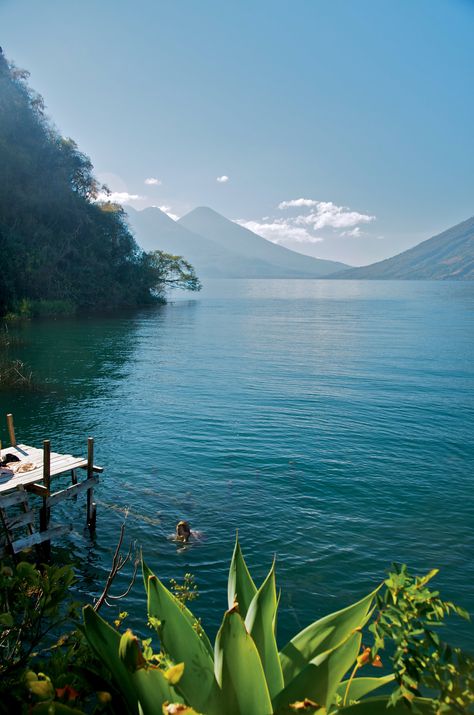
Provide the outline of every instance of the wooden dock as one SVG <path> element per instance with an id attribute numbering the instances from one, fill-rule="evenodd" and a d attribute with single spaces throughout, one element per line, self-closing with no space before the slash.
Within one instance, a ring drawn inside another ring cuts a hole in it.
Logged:
<path id="1" fill-rule="evenodd" d="M 72 528 L 72 524 L 51 524 L 52 509 L 56 504 L 72 498 L 76 500 L 80 493 L 86 493 L 86 523 L 91 531 L 95 531 L 96 519 L 96 505 L 93 499 L 93 490 L 99 479 L 98 474 L 104 470 L 94 464 L 94 438 L 88 438 L 87 447 L 87 457 L 79 457 L 68 454 L 52 452 L 49 439 L 44 441 L 42 449 L 23 444 L 17 444 L 12 414 L 8 414 L 6 418 L 11 445 L 0 450 L 2 465 L 0 469 L 0 557 L 8 553 L 14 557 L 24 549 L 34 546 L 41 550 L 43 556 L 49 554 L 51 540 L 66 533 Z M 64 484 L 64 477 L 68 476 L 68 486 L 59 487 L 60 480 Z M 85 473 L 85 479 L 79 480 L 80 469 Z M 57 488 L 53 491 L 52 481 L 57 483 Z"/>

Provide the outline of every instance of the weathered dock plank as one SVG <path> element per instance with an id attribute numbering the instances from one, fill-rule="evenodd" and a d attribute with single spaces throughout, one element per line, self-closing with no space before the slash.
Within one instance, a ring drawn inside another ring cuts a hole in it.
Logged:
<path id="1" fill-rule="evenodd" d="M 20 490 L 17 490 L 10 493 L 0 495 L 0 509 L 5 509 L 12 506 L 17 505 L 26 501 L 26 495 L 24 491 Z"/>
<path id="2" fill-rule="evenodd" d="M 99 482 L 99 478 L 96 476 L 92 476 L 84 481 L 70 486 L 64 489 L 54 493 L 48 498 L 46 500 L 46 505 L 50 507 L 57 503 L 77 495 L 82 492 L 92 489 Z"/>
<path id="3" fill-rule="evenodd" d="M 19 445 L 1 450 L 2 458 L 8 453 L 14 454 L 24 463 L 33 463 L 35 468 L 27 472 L 15 473 L 11 478 L 0 483 L 0 494 L 16 489 L 19 485 L 26 486 L 37 482 L 40 483 L 43 481 L 43 450 L 26 445 L 20 444 Z M 52 478 L 78 468 L 84 469 L 88 469 L 88 462 L 87 458 L 76 457 L 72 455 L 51 452 L 50 459 L 50 477 Z M 93 465 L 92 472 L 103 472 L 102 468 Z"/>
<path id="4" fill-rule="evenodd" d="M 6 528 L 10 531 L 14 529 L 35 523 L 35 515 L 36 513 L 34 509 L 30 509 L 30 510 L 20 514 L 14 516 L 10 518 L 5 518 L 5 524 Z"/>
<path id="5" fill-rule="evenodd" d="M 40 544 L 46 541 L 50 541 L 55 537 L 66 534 L 73 529 L 73 524 L 68 524 L 66 525 L 60 525 L 52 527 L 44 531 L 35 532 L 29 536 L 15 541 L 12 544 L 13 552 L 16 554 L 23 550 L 32 546 Z"/>

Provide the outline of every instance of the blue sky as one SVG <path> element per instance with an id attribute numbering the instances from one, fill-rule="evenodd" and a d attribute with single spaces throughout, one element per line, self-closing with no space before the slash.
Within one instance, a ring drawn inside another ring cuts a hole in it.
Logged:
<path id="1" fill-rule="evenodd" d="M 474 214 L 474 0 L 241 0 L 232 3 L 213 0 L 70 0 L 0 0 L 0 43 L 8 57 L 31 72 L 31 85 L 44 95 L 49 112 L 64 135 L 72 136 L 92 159 L 98 175 L 123 197 L 136 196 L 133 206 L 158 205 L 179 216 L 198 205 L 207 205 L 279 242 L 303 253 L 361 264 L 392 255 Z"/>

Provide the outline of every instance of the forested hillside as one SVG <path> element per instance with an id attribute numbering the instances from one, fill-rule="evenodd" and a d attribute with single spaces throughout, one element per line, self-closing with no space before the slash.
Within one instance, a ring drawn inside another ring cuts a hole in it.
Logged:
<path id="1" fill-rule="evenodd" d="M 80 310 L 112 309 L 119 306 L 143 304 L 162 294 L 164 285 L 163 262 L 139 249 L 126 223 L 126 217 L 121 207 L 108 203 L 94 203 L 100 188 L 92 172 L 91 160 L 80 151 L 74 141 L 60 135 L 45 113 L 42 98 L 29 87 L 27 81 L 28 74 L 8 62 L 0 49 L 0 314 L 13 309 L 26 299 L 30 301 L 62 301 Z"/>

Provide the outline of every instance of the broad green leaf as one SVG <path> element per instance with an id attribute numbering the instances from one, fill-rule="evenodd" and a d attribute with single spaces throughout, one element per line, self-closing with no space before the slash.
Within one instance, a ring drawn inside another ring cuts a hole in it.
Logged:
<path id="1" fill-rule="evenodd" d="M 253 640 L 259 652 L 271 698 L 275 697 L 284 687 L 283 677 L 275 635 L 277 600 L 275 580 L 275 562 L 272 567 L 266 579 L 253 598 L 248 609 L 245 621 L 245 625 Z"/>
<path id="2" fill-rule="evenodd" d="M 201 637 L 198 633 L 198 627 L 191 622 L 182 605 L 157 577 L 152 575 L 148 579 L 148 615 L 161 621 L 158 632 L 163 650 L 170 656 L 175 663 L 184 663 L 184 673 L 177 687 L 189 704 L 198 711 L 211 712 L 212 703 L 218 689 L 214 676 L 214 666 L 213 659 Z"/>
<path id="3" fill-rule="evenodd" d="M 340 708 L 334 712 L 334 715 L 407 715 L 411 712 L 421 713 L 423 715 L 435 715 L 437 709 L 433 700 L 426 698 L 414 698 L 411 703 L 411 708 L 402 702 L 389 706 L 389 698 L 385 696 L 379 696 L 372 698 L 366 699 L 356 704 Z M 447 709 L 442 711 L 447 715 L 451 712 L 454 713 L 454 710 Z"/>
<path id="4" fill-rule="evenodd" d="M 257 591 L 256 587 L 252 579 L 244 559 L 237 536 L 236 540 L 228 577 L 228 606 L 229 610 L 233 608 L 235 600 L 239 606 L 239 611 L 244 619 L 250 604 Z"/>
<path id="5" fill-rule="evenodd" d="M 145 591 L 148 597 L 148 581 L 149 577 L 154 575 L 145 562 L 143 558 L 142 559 L 142 572 L 144 584 Z"/>
<path id="6" fill-rule="evenodd" d="M 359 700 L 366 695 L 387 684 L 394 681 L 395 676 L 392 674 L 380 677 L 364 677 L 354 678 L 350 684 L 349 690 L 347 690 L 349 680 L 343 681 L 337 689 L 337 693 L 348 705 L 351 700 Z"/>
<path id="7" fill-rule="evenodd" d="M 347 639 L 354 630 L 362 627 L 366 623 L 373 600 L 380 586 L 364 598 L 348 607 L 337 612 L 330 614 L 311 624 L 293 638 L 283 649 L 280 653 L 280 657 L 285 685 L 291 682 L 296 675 L 317 655 L 334 648 Z"/>
<path id="8" fill-rule="evenodd" d="M 328 708 L 332 703 L 341 680 L 353 665 L 360 650 L 361 636 L 360 632 L 355 632 L 342 644 L 331 650 L 319 654 L 306 665 L 274 700 L 275 711 L 285 710 L 291 702 L 302 701 L 306 698 L 316 702 L 322 707 Z"/>
<path id="9" fill-rule="evenodd" d="M 236 608 L 226 612 L 216 639 L 215 650 L 215 667 L 216 679 L 222 690 L 221 715 L 271 715 L 273 710 L 262 664 L 256 646 Z"/>
<path id="10" fill-rule="evenodd" d="M 181 603 L 180 608 L 182 612 L 194 629 L 199 630 L 200 638 L 210 654 L 211 658 L 213 658 L 214 650 L 205 631 L 200 627 L 198 621 L 189 609 L 185 605 Z M 148 578 L 155 575 L 153 573 L 142 559 L 142 570 L 145 588 L 148 597 Z"/>
<path id="11" fill-rule="evenodd" d="M 89 605 L 83 608 L 84 634 L 90 646 L 110 672 L 115 684 L 124 698 L 131 713 L 138 713 L 137 695 L 130 673 L 119 656 L 120 634 L 107 623 Z"/>
<path id="12" fill-rule="evenodd" d="M 182 700 L 158 668 L 140 668 L 134 672 L 132 676 L 137 692 L 142 715 L 154 715 L 161 712 L 162 705 L 166 702 L 182 702 Z"/>

